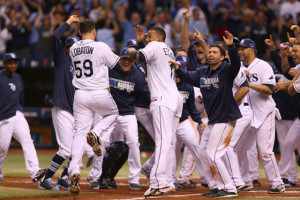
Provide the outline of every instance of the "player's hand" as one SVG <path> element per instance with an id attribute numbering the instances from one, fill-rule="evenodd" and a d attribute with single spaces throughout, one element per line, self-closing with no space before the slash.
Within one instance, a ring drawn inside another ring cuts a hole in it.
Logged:
<path id="1" fill-rule="evenodd" d="M 294 34 L 297 35 L 300 33 L 300 27 L 297 25 L 292 25 L 291 28 L 292 31 L 293 29 Z"/>
<path id="2" fill-rule="evenodd" d="M 193 35 L 194 39 L 197 39 L 199 41 L 204 41 L 202 34 L 194 27 L 195 33 Z"/>
<path id="3" fill-rule="evenodd" d="M 233 44 L 233 36 L 230 32 L 226 31 L 225 32 L 226 36 L 227 37 L 223 36 L 223 39 L 226 45 L 228 45 L 228 46 Z"/>
<path id="4" fill-rule="evenodd" d="M 200 128 L 205 129 L 207 125 L 206 123 L 202 123 L 198 126 L 200 126 Z"/>
<path id="5" fill-rule="evenodd" d="M 185 21 L 188 21 L 190 18 L 190 7 L 191 6 L 187 5 L 187 9 L 183 11 L 185 12 L 181 13 L 183 14 L 183 17 Z"/>
<path id="6" fill-rule="evenodd" d="M 272 36 L 271 34 L 269 39 L 265 39 L 265 44 L 269 47 L 271 51 L 274 51 L 275 49 L 274 40 L 273 42 Z"/>
<path id="7" fill-rule="evenodd" d="M 248 70 L 244 70 L 245 75 L 248 77 L 250 76 L 250 72 Z"/>
<path id="8" fill-rule="evenodd" d="M 80 21 L 79 17 L 76 15 L 71 15 L 67 21 L 65 22 L 69 25 L 71 25 L 73 23 L 79 23 Z"/>
<path id="9" fill-rule="evenodd" d="M 296 69 L 292 68 L 291 68 L 288 73 L 290 75 L 294 77 L 297 75 L 298 71 Z"/>
<path id="10" fill-rule="evenodd" d="M 171 59 L 170 58 L 169 63 L 173 64 L 173 65 L 176 71 L 177 70 L 180 68 L 180 67 L 177 62 Z"/>
<path id="11" fill-rule="evenodd" d="M 132 47 L 130 47 L 127 51 L 128 54 L 131 58 L 132 56 L 131 52 L 134 51 L 136 51 L 136 49 Z"/>
<path id="12" fill-rule="evenodd" d="M 136 36 L 138 43 L 143 42 L 145 40 L 146 34 L 145 35 L 143 26 L 137 25 L 136 29 L 135 27 Z"/>
<path id="13" fill-rule="evenodd" d="M 297 44 L 297 42 L 296 38 L 292 37 L 291 38 L 288 31 L 287 33 L 288 43 L 292 45 L 294 45 L 296 42 Z"/>
<path id="14" fill-rule="evenodd" d="M 287 83 L 285 82 L 277 82 L 275 88 L 274 89 L 274 93 L 276 93 L 280 91 L 280 90 L 284 90 L 286 87 Z"/>
<path id="15" fill-rule="evenodd" d="M 285 45 L 281 47 L 280 48 L 281 56 L 291 56 L 291 51 L 289 46 Z"/>

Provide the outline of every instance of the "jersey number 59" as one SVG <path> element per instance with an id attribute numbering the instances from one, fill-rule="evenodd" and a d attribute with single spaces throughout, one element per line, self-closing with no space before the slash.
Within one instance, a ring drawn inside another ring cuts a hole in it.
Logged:
<path id="1" fill-rule="evenodd" d="M 91 77 L 93 74 L 93 68 L 91 60 L 87 59 L 83 61 L 82 66 L 82 67 L 80 66 L 81 62 L 82 61 L 75 61 L 74 64 L 75 69 L 76 73 L 76 77 L 79 78 L 83 77 L 82 76 L 83 73 L 85 77 Z M 84 70 L 84 73 L 81 72 Z M 83 66 L 83 70 L 82 68 Z"/>

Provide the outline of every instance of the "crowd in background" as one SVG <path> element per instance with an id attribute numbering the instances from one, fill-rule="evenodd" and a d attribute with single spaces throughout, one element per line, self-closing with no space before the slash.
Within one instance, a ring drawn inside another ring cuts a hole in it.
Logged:
<path id="1" fill-rule="evenodd" d="M 21 66 L 33 65 L 29 60 L 35 60 L 36 65 L 42 67 L 47 67 L 52 66 L 52 35 L 55 29 L 64 22 L 72 14 L 78 15 L 82 18 L 89 18 L 95 21 L 96 25 L 97 35 L 96 40 L 105 42 L 117 53 L 125 46 L 128 39 L 135 38 L 135 34 L 134 27 L 139 24 L 144 26 L 146 30 L 154 26 L 161 26 L 165 31 L 167 35 L 166 42 L 171 49 L 177 49 L 180 44 L 181 29 L 184 21 L 182 14 L 187 4 L 191 5 L 190 35 L 192 41 L 192 35 L 195 27 L 207 38 L 210 44 L 222 39 L 225 30 L 227 30 L 240 39 L 247 37 L 253 39 L 257 45 L 257 57 L 267 60 L 269 59 L 269 51 L 264 42 L 271 34 L 277 45 L 288 40 L 288 37 L 294 37 L 293 32 L 289 28 L 294 24 L 300 25 L 300 2 L 296 0 L 45 0 L 44 0 L 0 0 L 0 56 L 7 52 L 15 52 L 18 56 L 22 58 Z M 71 27 L 75 29 L 79 27 Z M 289 36 L 285 33 L 289 32 Z"/>

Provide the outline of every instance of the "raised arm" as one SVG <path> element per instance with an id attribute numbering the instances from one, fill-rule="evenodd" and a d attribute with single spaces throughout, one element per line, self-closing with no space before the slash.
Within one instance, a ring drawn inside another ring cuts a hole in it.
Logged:
<path id="1" fill-rule="evenodd" d="M 203 52 L 206 59 L 208 59 L 209 52 L 209 48 L 204 39 L 203 38 L 202 34 L 194 27 L 195 32 L 196 31 L 193 35 L 194 39 L 197 39 L 198 40 L 200 44 L 203 49 Z"/>
<path id="2" fill-rule="evenodd" d="M 190 9 L 189 5 L 188 5 L 186 10 L 183 12 L 184 22 L 182 29 L 181 38 L 181 45 L 183 49 L 188 50 L 190 46 L 189 35 L 189 27 L 190 13 Z"/>
<path id="3" fill-rule="evenodd" d="M 53 35 L 55 38 L 60 40 L 63 35 L 68 29 L 72 23 L 79 23 L 80 21 L 78 16 L 76 15 L 72 15 L 67 21 L 58 28 L 55 31 Z"/>

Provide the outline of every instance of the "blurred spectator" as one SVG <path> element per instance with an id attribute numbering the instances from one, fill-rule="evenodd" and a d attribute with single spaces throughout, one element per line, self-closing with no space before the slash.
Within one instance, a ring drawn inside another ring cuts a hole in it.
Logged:
<path id="1" fill-rule="evenodd" d="M 144 17 L 145 15 L 145 23 L 144 23 L 147 28 L 148 29 L 154 25 L 155 24 L 154 19 L 154 17 L 157 9 L 161 7 L 159 7 L 156 9 L 155 5 L 155 1 L 151 0 L 145 0 L 144 13 L 145 13 Z"/>
<path id="2" fill-rule="evenodd" d="M 256 45 L 257 55 L 257 57 L 261 59 L 265 59 L 266 51 L 267 47 L 264 42 L 265 40 L 269 38 L 269 36 L 271 33 L 269 25 L 267 23 L 265 13 L 262 11 L 260 10 L 256 12 L 255 24 L 254 22 L 252 29 L 251 36 Z"/>
<path id="3" fill-rule="evenodd" d="M 128 41 L 130 39 L 136 38 L 136 34 L 134 29 L 136 26 L 137 25 L 141 25 L 141 21 L 142 22 L 140 13 L 136 12 L 132 12 L 130 19 L 130 21 L 128 21 L 125 15 L 125 12 L 128 5 L 126 4 L 124 5 L 122 5 L 118 6 L 118 12 L 117 14 L 118 20 L 121 25 L 121 26 L 123 33 L 123 43 L 122 48 L 126 47 L 126 41 Z M 146 28 L 144 27 L 145 32 L 147 32 Z"/>
<path id="4" fill-rule="evenodd" d="M 253 10 L 249 9 L 247 9 L 244 11 L 245 19 L 243 23 L 242 23 L 240 27 L 238 27 L 238 30 L 239 34 L 237 35 L 235 35 L 241 39 L 246 38 L 250 38 L 250 33 L 251 35 L 252 28 L 254 25 L 254 14 Z"/>
<path id="5" fill-rule="evenodd" d="M 176 49 L 180 48 L 181 46 L 181 35 L 182 27 L 180 23 L 178 22 L 174 22 L 173 25 L 172 32 L 173 48 Z"/>
<path id="6" fill-rule="evenodd" d="M 78 0 L 68 0 L 68 4 L 65 5 L 66 14 L 67 16 L 76 15 L 80 16 L 83 15 L 84 11 L 83 6 Z"/>
<path id="7" fill-rule="evenodd" d="M 19 12 L 15 13 L 15 10 L 10 10 L 10 15 L 11 23 L 7 25 L 8 30 L 12 33 L 12 40 L 10 41 L 10 45 L 11 51 L 15 53 L 20 57 L 25 59 L 30 59 L 31 56 L 28 44 L 28 39 L 29 35 L 31 32 L 32 28 L 23 12 Z M 23 65 L 27 63 L 22 63 Z"/>
<path id="8" fill-rule="evenodd" d="M 266 17 L 267 23 L 269 26 L 271 30 L 272 34 L 277 34 L 277 27 L 278 27 L 277 23 L 277 19 L 275 14 L 274 11 L 269 8 L 268 9 L 267 2 L 266 0 L 262 0 L 258 3 L 257 7 L 259 11 L 260 10 L 264 12 Z"/>
<path id="9" fill-rule="evenodd" d="M 289 33 L 290 37 L 295 37 L 294 34 L 294 33 L 291 29 L 291 27 L 294 23 L 293 16 L 290 14 L 286 14 L 284 17 L 284 24 L 281 29 L 282 29 L 282 31 L 280 35 L 280 42 L 287 42 L 288 40 L 287 33 Z"/>
<path id="10" fill-rule="evenodd" d="M 91 6 L 88 17 L 96 23 L 99 15 L 102 8 L 100 5 L 99 0 L 92 0 L 91 5 Z"/>
<path id="11" fill-rule="evenodd" d="M 156 10 L 155 19 L 155 26 L 158 26 L 164 29 L 166 34 L 166 36 L 165 43 L 171 48 L 173 48 L 172 33 L 172 28 L 170 24 L 168 22 L 167 16 L 167 12 L 164 12 L 162 8 L 160 7 L 159 6 Z"/>
<path id="12" fill-rule="evenodd" d="M 197 0 L 196 6 L 197 4 L 203 12 L 205 16 L 208 26 L 210 27 L 212 26 L 211 11 L 211 4 L 209 4 L 206 2 L 204 1 L 206 0 Z"/>
<path id="13" fill-rule="evenodd" d="M 176 17 L 177 13 L 181 8 L 185 8 L 186 5 L 185 4 L 183 1 L 184 0 L 175 0 L 175 7 L 170 11 L 171 13 L 172 19 L 174 19 Z"/>
<path id="14" fill-rule="evenodd" d="M 213 33 L 217 35 L 219 38 L 219 40 L 223 40 L 223 36 L 225 36 L 224 32 L 227 30 L 227 23 L 229 8 L 227 1 L 228 0 L 220 0 L 220 2 L 216 5 L 214 10 L 213 13 L 213 25 L 214 25 L 213 29 Z"/>
<path id="15" fill-rule="evenodd" d="M 106 11 L 102 10 L 99 15 L 98 19 L 96 23 L 96 41 L 100 41 L 106 43 L 113 51 L 117 50 L 115 48 L 115 44 L 114 37 L 120 30 L 114 15 L 112 12 L 107 13 Z"/>
<path id="16" fill-rule="evenodd" d="M 9 4 L 9 6 L 7 8 L 6 12 L 11 12 L 9 11 L 14 10 L 16 13 L 21 12 L 25 17 L 29 17 L 30 13 L 29 9 L 28 8 L 24 2 L 23 0 L 8 0 Z"/>
<path id="17" fill-rule="evenodd" d="M 0 57 L 2 57 L 6 52 L 6 42 L 12 38 L 11 33 L 9 33 L 6 27 L 6 25 L 4 17 L 0 16 Z"/>
<path id="18" fill-rule="evenodd" d="M 239 28 L 244 20 L 244 15 L 241 9 L 241 4 L 240 6 L 239 0 L 232 0 L 232 6 L 227 13 L 228 17 L 227 22 L 228 31 L 234 35 L 238 35 L 238 26 Z M 225 17 L 226 19 L 226 16 Z"/>
<path id="19" fill-rule="evenodd" d="M 192 11 L 189 26 L 190 39 L 193 40 L 193 36 L 192 36 L 195 32 L 194 28 L 195 28 L 205 37 L 210 38 L 211 36 L 208 26 L 206 22 L 200 19 L 200 13 L 199 9 L 194 8 Z"/>
<path id="20" fill-rule="evenodd" d="M 41 6 L 39 6 L 38 10 L 38 14 L 34 24 L 35 28 L 38 30 L 39 34 L 39 39 L 36 47 L 37 51 L 37 58 L 40 67 L 47 67 L 51 66 L 53 58 L 52 51 L 52 36 L 55 29 L 55 24 L 51 25 L 50 16 L 48 15 L 43 15 L 43 11 Z"/>
<path id="21" fill-rule="evenodd" d="M 282 32 L 282 28 L 285 23 L 285 19 L 283 18 L 287 15 L 285 14 L 291 14 L 293 18 L 293 23 L 297 24 L 296 23 L 297 14 L 300 12 L 300 2 L 296 0 L 287 0 L 281 4 L 280 10 L 280 14 L 278 26 L 279 34 L 283 33 Z"/>
<path id="22" fill-rule="evenodd" d="M 184 5 L 186 6 L 184 7 L 180 8 L 177 13 L 174 19 L 175 22 L 179 22 L 182 26 L 184 23 L 183 13 L 186 9 L 187 4 L 188 6 L 189 4 L 189 0 L 182 0 Z M 190 5 L 190 10 L 198 9 L 199 11 L 200 17 L 199 15 L 200 20 L 206 21 L 206 20 L 205 16 L 203 12 L 200 8 L 200 7 L 193 5 L 191 7 Z"/>

